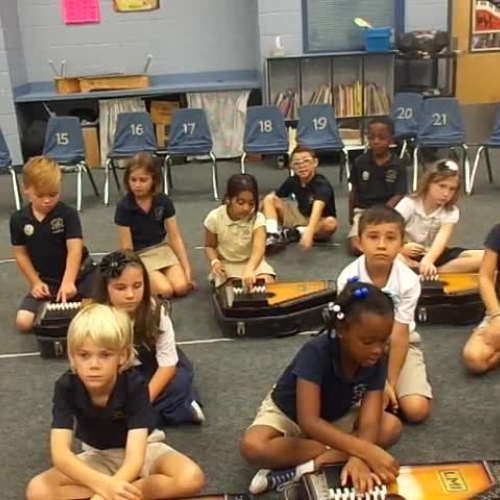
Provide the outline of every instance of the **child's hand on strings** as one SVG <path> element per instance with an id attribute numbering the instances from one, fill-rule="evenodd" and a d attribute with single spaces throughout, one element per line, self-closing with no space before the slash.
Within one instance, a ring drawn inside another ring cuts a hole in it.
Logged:
<path id="1" fill-rule="evenodd" d="M 35 283 L 32 287 L 31 291 L 31 295 L 37 299 L 44 299 L 50 297 L 50 290 L 48 285 L 42 281 L 40 280 L 39 282 Z"/>
<path id="2" fill-rule="evenodd" d="M 367 446 L 363 458 L 370 468 L 372 472 L 378 476 L 384 484 L 388 484 L 396 480 L 396 478 L 399 472 L 399 464 L 393 456 L 377 445 L 367 443 Z"/>
<path id="3" fill-rule="evenodd" d="M 381 485 L 382 482 L 378 476 L 370 470 L 369 466 L 361 459 L 357 457 L 351 457 L 342 469 L 340 477 L 342 488 L 348 485 L 350 479 L 357 495 L 363 495 L 373 489 L 374 485 Z"/>
<path id="4" fill-rule="evenodd" d="M 438 274 L 436 266 L 433 263 L 429 262 L 424 258 L 420 263 L 419 268 L 420 275 L 425 276 L 423 277 L 432 276 Z"/>
<path id="5" fill-rule="evenodd" d="M 74 282 L 68 282 L 63 280 L 59 289 L 57 293 L 56 300 L 57 302 L 61 302 L 65 303 L 68 300 L 77 295 L 77 289 Z"/>
<path id="6" fill-rule="evenodd" d="M 256 280 L 256 276 L 254 271 L 250 269 L 246 268 L 244 268 L 242 279 L 245 289 L 250 292 L 252 290 Z"/>
<path id="7" fill-rule="evenodd" d="M 225 274 L 225 269 L 221 261 L 217 259 L 215 259 L 212 264 L 211 270 L 212 268 L 212 273 L 216 276 L 223 276 L 221 275 Z"/>

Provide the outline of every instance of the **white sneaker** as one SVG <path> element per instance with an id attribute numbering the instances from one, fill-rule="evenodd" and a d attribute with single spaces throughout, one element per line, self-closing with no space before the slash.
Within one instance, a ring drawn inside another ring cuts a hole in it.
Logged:
<path id="1" fill-rule="evenodd" d="M 204 422 L 206 418 L 203 412 L 201 407 L 197 401 L 193 400 L 191 403 L 191 407 L 192 407 L 196 423 L 200 423 L 200 424 Z"/>
<path id="2" fill-rule="evenodd" d="M 255 495 L 267 492 L 268 491 L 275 490 L 279 492 L 283 491 L 288 485 L 298 479 L 297 474 L 296 467 L 291 467 L 289 468 L 275 470 L 263 469 L 259 470 L 252 480 L 249 489 L 250 493 Z"/>

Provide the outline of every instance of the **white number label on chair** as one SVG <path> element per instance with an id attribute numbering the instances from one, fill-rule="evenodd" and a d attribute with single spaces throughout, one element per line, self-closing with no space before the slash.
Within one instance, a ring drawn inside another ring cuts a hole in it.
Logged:
<path id="1" fill-rule="evenodd" d="M 56 139 L 57 145 L 61 145 L 65 146 L 69 144 L 69 133 L 65 132 L 63 133 L 56 133 Z"/>
<path id="2" fill-rule="evenodd" d="M 321 117 L 317 118 L 313 118 L 313 122 L 314 128 L 316 131 L 323 130 L 325 129 L 327 125 L 327 121 L 326 117 Z"/>
<path id="3" fill-rule="evenodd" d="M 132 135 L 138 136 L 142 136 L 144 133 L 144 129 L 142 124 L 131 124 L 131 131 Z"/>
<path id="4" fill-rule="evenodd" d="M 269 133 L 273 131 L 273 124 L 271 120 L 261 120 L 257 123 L 259 123 L 260 131 L 264 133 Z"/>
<path id="5" fill-rule="evenodd" d="M 185 134 L 193 135 L 194 132 L 196 127 L 196 123 L 194 122 L 190 122 L 188 123 L 184 123 L 183 126 L 183 130 Z"/>
<path id="6" fill-rule="evenodd" d="M 435 126 L 443 126 L 447 124 L 447 117 L 446 113 L 433 113 L 432 118 L 432 124 Z"/>
<path id="7" fill-rule="evenodd" d="M 396 118 L 400 120 L 407 120 L 413 118 L 413 109 L 411 108 L 398 107 L 397 109 Z"/>

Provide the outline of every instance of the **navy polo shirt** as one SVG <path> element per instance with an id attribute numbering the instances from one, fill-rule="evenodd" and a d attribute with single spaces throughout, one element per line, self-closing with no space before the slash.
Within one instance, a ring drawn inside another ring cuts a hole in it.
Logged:
<path id="1" fill-rule="evenodd" d="M 24 246 L 36 271 L 42 279 L 51 282 L 61 282 L 66 268 L 67 248 L 67 239 L 82 239 L 82 227 L 77 211 L 63 202 L 59 202 L 50 213 L 46 215 L 42 221 L 38 221 L 33 214 L 31 203 L 12 215 L 10 221 L 11 245 L 16 246 Z M 88 255 L 88 251 L 84 247 L 83 260 Z"/>
<path id="2" fill-rule="evenodd" d="M 361 401 L 366 391 L 379 391 L 384 390 L 387 372 L 386 359 L 382 358 L 376 365 L 368 367 L 360 367 L 353 380 L 346 380 L 342 372 L 340 356 L 340 345 L 338 339 L 329 339 L 327 333 L 314 338 L 305 344 L 282 374 L 272 392 L 272 398 L 275 404 L 291 419 L 297 423 L 296 392 L 297 378 L 303 379 L 316 384 L 320 386 L 321 400 L 320 417 L 327 421 L 332 422 L 340 418 L 347 413 L 352 406 Z"/>
<path id="3" fill-rule="evenodd" d="M 155 425 L 156 417 L 149 399 L 149 394 L 147 386 L 142 376 L 134 369 L 129 369 L 119 374 L 114 388 L 105 407 L 98 407 L 93 404 L 90 396 L 84 384 L 78 376 L 68 371 L 56 381 L 53 398 L 52 421 L 51 429 L 75 429 L 75 436 L 85 443 L 97 449 L 125 448 L 128 430 L 146 428 L 151 432 Z"/>
<path id="4" fill-rule="evenodd" d="M 385 204 L 394 196 L 407 194 L 407 182 L 406 169 L 399 158 L 396 155 L 392 154 L 389 160 L 383 165 L 377 165 L 373 158 L 372 151 L 368 152 L 358 157 L 355 161 L 348 181 L 356 189 L 357 201 L 356 207 L 361 208 L 368 208 L 375 205 L 381 205 Z"/>
<path id="5" fill-rule="evenodd" d="M 496 289 L 497 297 L 500 297 L 500 243 L 500 224 L 496 224 L 490 231 L 487 236 L 484 244 L 485 248 L 496 252 L 498 256 L 497 263 Z"/>
<path id="6" fill-rule="evenodd" d="M 129 193 L 118 202 L 115 213 L 115 224 L 122 226 L 129 227 L 131 231 L 134 251 L 138 251 L 161 243 L 165 240 L 166 235 L 165 220 L 171 217 L 175 216 L 175 209 L 173 204 L 169 197 L 163 193 L 154 196 L 152 202 L 151 208 L 148 213 L 138 206 L 134 197 Z"/>
<path id="7" fill-rule="evenodd" d="M 285 198 L 293 194 L 296 198 L 299 210 L 305 217 L 310 217 L 312 210 L 313 201 L 319 200 L 324 202 L 325 206 L 323 210 L 322 217 L 332 216 L 336 217 L 335 197 L 333 188 L 329 181 L 322 174 L 316 174 L 307 185 L 302 186 L 300 179 L 297 175 L 288 178 L 279 188 L 276 192 L 276 195 L 281 198 Z"/>

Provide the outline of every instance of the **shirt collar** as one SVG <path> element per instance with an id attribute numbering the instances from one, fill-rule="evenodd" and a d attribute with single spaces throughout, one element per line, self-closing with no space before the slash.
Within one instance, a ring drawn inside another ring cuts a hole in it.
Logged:
<path id="1" fill-rule="evenodd" d="M 442 207 L 438 207 L 435 211 L 428 214 L 425 211 L 423 200 L 420 198 L 414 200 L 415 204 L 415 212 L 419 215 L 425 218 L 435 217 L 439 215 L 444 208 Z"/>
<path id="2" fill-rule="evenodd" d="M 98 409 L 115 410 L 121 406 L 123 390 L 126 383 L 126 377 L 125 373 L 118 373 L 115 385 L 110 395 L 106 406 Z M 75 396 L 75 400 L 78 407 L 83 408 L 96 408 L 93 404 L 89 393 L 84 384 L 77 374 L 71 374 L 74 378 Z"/>
<path id="3" fill-rule="evenodd" d="M 393 169 L 396 165 L 397 159 L 395 155 L 391 152 L 391 154 L 389 160 L 382 165 L 380 165 L 376 164 L 373 155 L 373 153 L 370 149 L 368 152 L 369 163 L 374 167 L 387 169 L 392 167 Z"/>
<path id="4" fill-rule="evenodd" d="M 227 206 L 228 205 L 223 205 L 224 222 L 226 226 L 238 225 L 242 226 L 246 226 L 250 220 L 251 216 L 250 218 L 244 219 L 235 220 L 231 219 L 228 213 Z"/>

